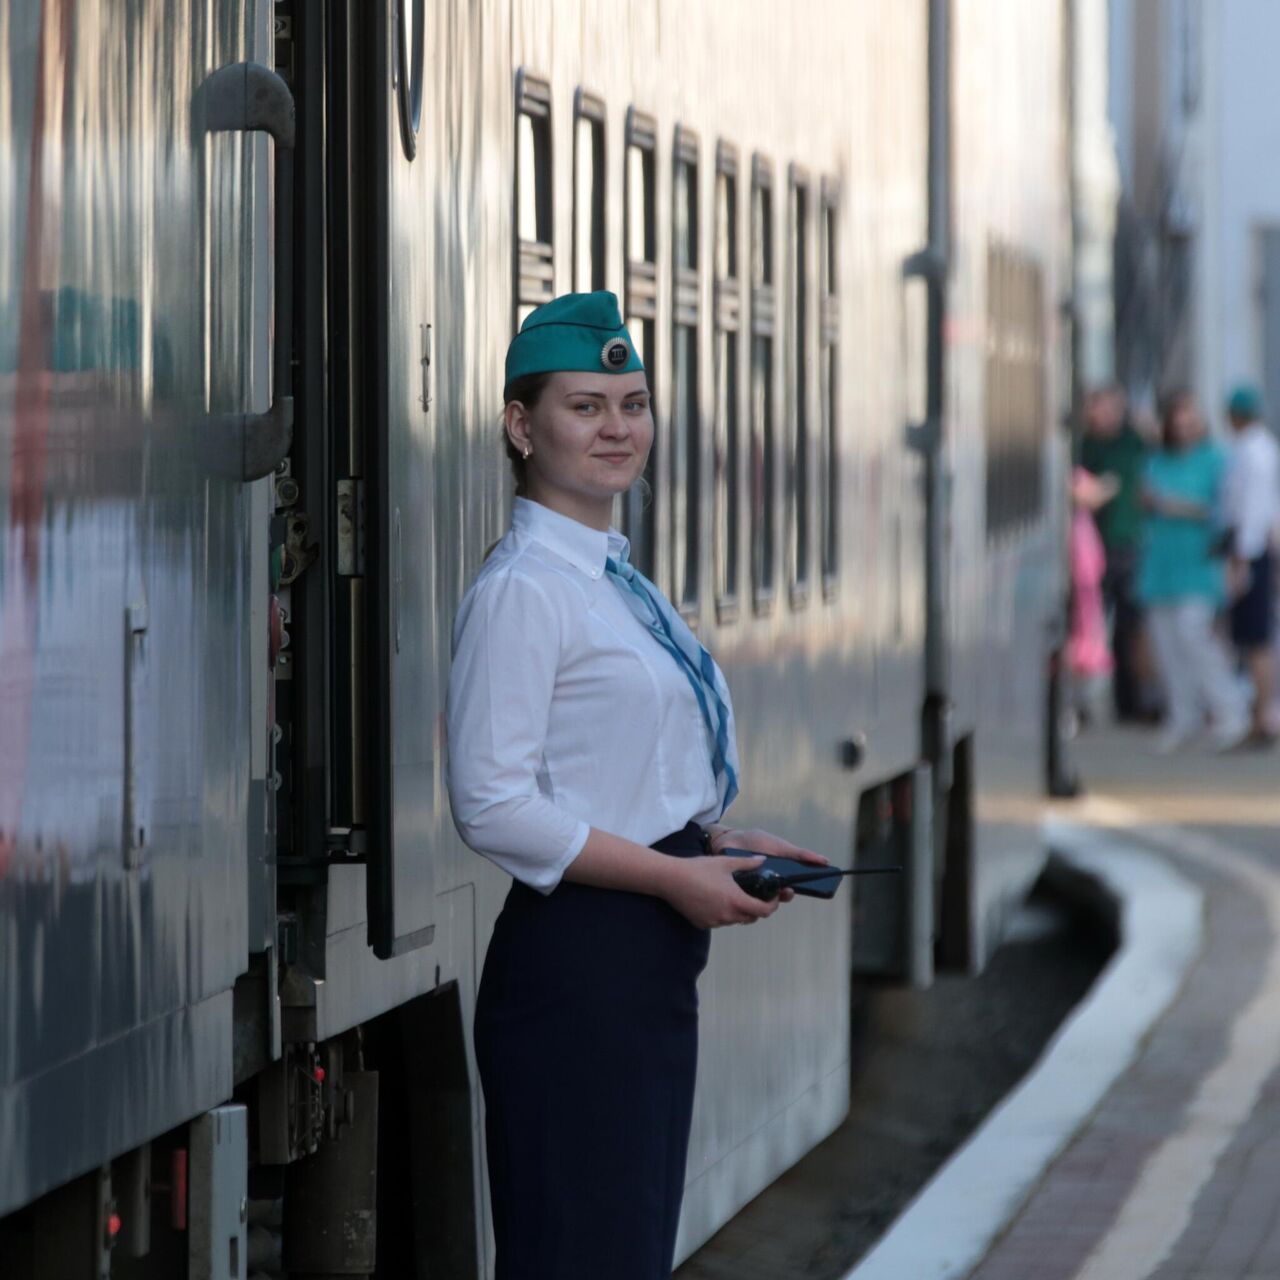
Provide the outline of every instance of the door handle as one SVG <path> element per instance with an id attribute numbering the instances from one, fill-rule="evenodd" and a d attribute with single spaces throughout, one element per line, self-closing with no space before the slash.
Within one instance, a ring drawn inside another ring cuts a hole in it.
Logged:
<path id="1" fill-rule="evenodd" d="M 192 124 L 197 137 L 210 132 L 265 132 L 274 139 L 276 166 L 273 244 L 274 275 L 273 382 L 271 406 L 263 413 L 222 413 L 209 415 L 209 438 L 202 440 L 201 453 L 219 473 L 249 482 L 271 474 L 287 454 L 292 441 L 293 401 L 291 392 L 293 155 L 296 134 L 295 103 L 287 84 L 277 73 L 260 63 L 242 62 L 224 66 L 210 73 L 198 88 L 192 105 Z"/>

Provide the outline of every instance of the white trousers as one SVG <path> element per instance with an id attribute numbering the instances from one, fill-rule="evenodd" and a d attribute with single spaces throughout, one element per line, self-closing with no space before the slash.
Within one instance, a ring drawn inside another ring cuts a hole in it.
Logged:
<path id="1" fill-rule="evenodd" d="M 1167 711 L 1166 731 L 1185 736 L 1201 728 L 1204 710 L 1209 711 L 1215 730 L 1229 734 L 1246 723 L 1248 710 L 1242 690 L 1230 666 L 1224 646 L 1214 629 L 1215 608 L 1207 599 L 1188 597 L 1172 603 L 1149 606 L 1147 615 L 1151 635 L 1165 690 Z"/>

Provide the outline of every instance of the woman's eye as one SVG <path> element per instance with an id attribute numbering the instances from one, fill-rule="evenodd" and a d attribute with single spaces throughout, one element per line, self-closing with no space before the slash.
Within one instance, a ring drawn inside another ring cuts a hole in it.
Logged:
<path id="1" fill-rule="evenodd" d="M 575 407 L 579 413 L 587 413 L 594 412 L 597 407 L 594 403 L 589 401 L 587 402 L 581 402 Z"/>
<path id="2" fill-rule="evenodd" d="M 624 408 L 629 412 L 643 412 L 646 407 L 645 402 L 639 401 L 630 401 L 624 403 Z"/>

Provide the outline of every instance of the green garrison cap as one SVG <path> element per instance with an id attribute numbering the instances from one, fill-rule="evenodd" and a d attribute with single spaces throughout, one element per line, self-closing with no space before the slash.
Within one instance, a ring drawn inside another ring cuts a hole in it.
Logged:
<path id="1" fill-rule="evenodd" d="M 508 349 L 505 370 L 506 384 L 530 374 L 564 371 L 626 373 L 643 371 L 643 365 L 622 320 L 616 296 L 607 291 L 563 295 L 537 308 L 528 315 Z"/>
<path id="2" fill-rule="evenodd" d="M 1228 414 L 1241 419 L 1257 419 L 1262 417 L 1263 408 L 1261 395 L 1257 387 L 1249 383 L 1241 383 L 1231 390 L 1227 403 Z"/>

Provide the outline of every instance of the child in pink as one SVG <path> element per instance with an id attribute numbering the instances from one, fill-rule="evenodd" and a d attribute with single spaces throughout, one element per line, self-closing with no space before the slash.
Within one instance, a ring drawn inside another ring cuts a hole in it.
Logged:
<path id="1" fill-rule="evenodd" d="M 1109 646 L 1101 585 L 1106 567 L 1105 550 L 1094 520 L 1094 513 L 1115 495 L 1116 482 L 1112 476 L 1097 477 L 1080 467 L 1075 467 L 1072 476 L 1072 515 L 1070 535 L 1070 567 L 1072 587 L 1072 606 L 1067 650 L 1068 668 L 1073 679 L 1075 707 L 1087 716 L 1090 703 L 1102 679 L 1111 673 L 1113 661 Z"/>

